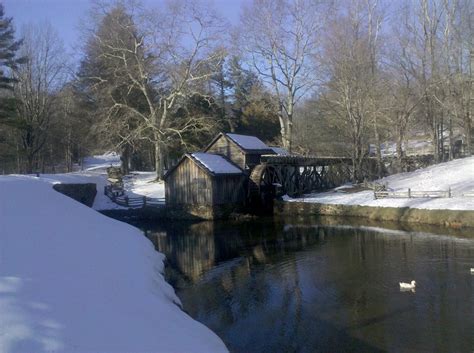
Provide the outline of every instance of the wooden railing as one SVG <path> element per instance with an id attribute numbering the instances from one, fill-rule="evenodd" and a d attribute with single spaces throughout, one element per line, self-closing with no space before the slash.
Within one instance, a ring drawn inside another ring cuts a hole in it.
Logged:
<path id="1" fill-rule="evenodd" d="M 374 199 L 393 198 L 449 198 L 453 197 L 452 192 L 450 187 L 448 190 L 423 191 L 417 190 L 412 190 L 408 187 L 407 191 L 396 191 L 378 190 L 374 190 Z M 460 196 L 469 196 L 469 194 L 464 194 Z"/>
<path id="2" fill-rule="evenodd" d="M 118 189 L 114 189 L 112 185 L 106 185 L 104 188 L 104 194 L 110 198 L 113 202 L 121 206 L 130 208 L 159 207 L 163 207 L 165 204 L 165 198 L 150 198 L 145 196 L 141 197 L 130 197 L 124 194 L 123 190 Z"/>

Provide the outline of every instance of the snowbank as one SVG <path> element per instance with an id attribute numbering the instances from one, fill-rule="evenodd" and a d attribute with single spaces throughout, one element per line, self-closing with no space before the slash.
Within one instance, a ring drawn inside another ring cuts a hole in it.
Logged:
<path id="1" fill-rule="evenodd" d="M 285 201 L 294 202 L 305 202 L 327 204 L 356 205 L 379 207 L 406 207 L 422 209 L 474 210 L 474 197 L 466 197 L 462 195 L 469 193 L 474 194 L 474 157 L 470 157 L 439 164 L 412 172 L 393 175 L 376 181 L 379 183 L 387 184 L 389 189 L 396 191 L 406 191 L 409 187 L 413 191 L 423 191 L 446 190 L 451 187 L 453 197 L 435 199 L 421 198 L 391 199 L 393 198 L 375 200 L 374 195 L 372 191 L 364 191 L 353 193 L 345 193 L 343 189 L 333 190 L 328 192 L 305 195 L 303 198 L 293 199 L 285 197 Z"/>
<path id="2" fill-rule="evenodd" d="M 0 179 L 0 352 L 213 352 L 225 352 L 226 348 L 221 340 L 206 327 L 190 318 L 175 303 L 179 302 L 171 286 L 166 283 L 163 277 L 163 255 L 155 251 L 152 245 L 136 228 L 108 218 L 81 204 L 53 190 L 47 178 L 8 176 Z"/>

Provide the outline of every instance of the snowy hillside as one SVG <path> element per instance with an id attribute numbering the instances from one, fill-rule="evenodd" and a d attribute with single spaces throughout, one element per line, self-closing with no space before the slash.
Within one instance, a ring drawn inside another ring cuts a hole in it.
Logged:
<path id="1" fill-rule="evenodd" d="M 445 190 L 452 189 L 452 198 L 428 199 L 429 198 L 395 199 L 383 199 L 375 200 L 374 195 L 372 191 L 364 191 L 352 193 L 348 193 L 344 192 L 344 188 L 327 192 L 307 195 L 303 198 L 295 199 L 285 198 L 290 202 L 307 202 L 331 204 L 363 205 L 367 206 L 384 207 L 406 207 L 430 209 L 474 210 L 474 197 L 462 196 L 465 194 L 470 194 L 474 195 L 474 157 L 470 157 L 439 164 L 412 172 L 393 175 L 379 180 L 376 182 L 386 184 L 390 190 L 396 191 L 400 190 L 407 191 L 408 187 L 413 191 L 426 191 Z"/>
<path id="2" fill-rule="evenodd" d="M 0 353 L 32 352 L 225 352 L 226 348 L 220 339 L 206 327 L 190 318 L 175 303 L 179 302 L 171 286 L 166 283 L 163 277 L 163 255 L 155 251 L 151 243 L 134 227 L 108 218 L 85 206 L 53 190 L 49 179 L 17 176 L 0 177 Z M 76 180 L 77 176 L 64 176 L 70 181 Z"/>

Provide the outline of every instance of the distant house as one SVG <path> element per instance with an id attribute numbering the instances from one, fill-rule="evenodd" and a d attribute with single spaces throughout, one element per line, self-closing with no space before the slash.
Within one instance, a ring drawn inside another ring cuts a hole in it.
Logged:
<path id="1" fill-rule="evenodd" d="M 247 177 L 240 167 L 228 160 L 225 156 L 216 154 L 199 152 L 200 153 L 185 154 L 177 164 L 164 175 L 166 199 L 166 203 L 171 209 L 175 209 L 207 219 L 219 218 L 244 205 L 246 196 L 246 183 Z"/>
<path id="2" fill-rule="evenodd" d="M 252 136 L 229 133 L 221 133 L 217 135 L 205 149 L 204 152 L 219 154 L 224 156 L 244 170 L 252 169 L 255 165 L 259 164 L 261 155 L 276 154 L 276 152 L 262 141 L 256 137 Z"/>

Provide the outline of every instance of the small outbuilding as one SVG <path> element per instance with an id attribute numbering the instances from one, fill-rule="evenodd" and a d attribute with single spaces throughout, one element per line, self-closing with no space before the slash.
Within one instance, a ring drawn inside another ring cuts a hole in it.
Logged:
<path id="1" fill-rule="evenodd" d="M 248 171 L 261 162 L 259 158 L 263 155 L 276 154 L 276 152 L 262 141 L 256 137 L 252 136 L 229 133 L 219 133 L 206 148 L 204 152 L 212 153 L 224 156 L 238 166 L 243 170 Z"/>
<path id="2" fill-rule="evenodd" d="M 240 209 L 244 206 L 246 195 L 246 186 L 247 176 L 239 166 L 233 163 L 223 155 L 200 152 L 199 153 L 185 154 L 177 164 L 164 174 L 166 203 L 171 212 L 175 210 L 180 213 L 184 212 L 196 216 L 207 219 L 220 218 Z"/>

